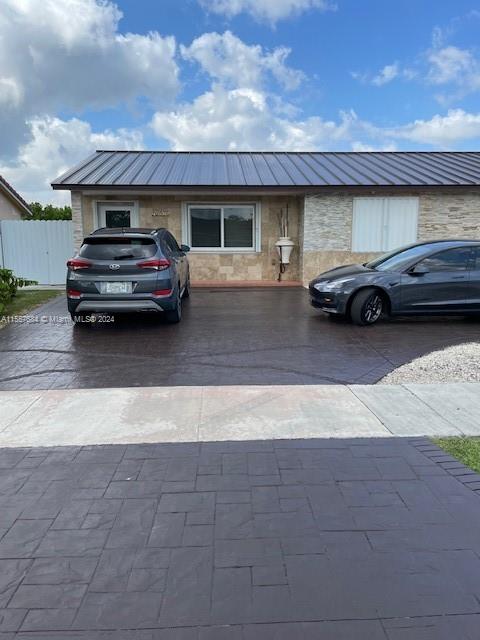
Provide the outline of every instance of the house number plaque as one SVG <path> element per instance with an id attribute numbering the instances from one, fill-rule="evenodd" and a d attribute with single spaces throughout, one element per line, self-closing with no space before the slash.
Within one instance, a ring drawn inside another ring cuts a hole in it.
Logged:
<path id="1" fill-rule="evenodd" d="M 170 211 L 167 209 L 163 209 L 154 211 L 153 210 L 152 217 L 165 217 L 169 216 Z"/>

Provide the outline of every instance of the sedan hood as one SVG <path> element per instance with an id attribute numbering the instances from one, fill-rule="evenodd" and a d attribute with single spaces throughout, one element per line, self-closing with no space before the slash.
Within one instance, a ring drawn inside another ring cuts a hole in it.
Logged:
<path id="1" fill-rule="evenodd" d="M 363 274 L 367 275 L 376 272 L 372 269 L 370 269 L 360 264 L 353 264 L 335 268 L 325 272 L 316 277 L 311 284 L 323 281 L 330 281 L 347 277 Z"/>

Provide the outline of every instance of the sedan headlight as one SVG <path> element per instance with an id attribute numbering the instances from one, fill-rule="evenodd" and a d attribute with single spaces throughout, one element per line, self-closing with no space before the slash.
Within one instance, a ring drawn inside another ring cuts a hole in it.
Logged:
<path id="1" fill-rule="evenodd" d="M 345 284 L 354 280 L 354 278 L 345 278 L 336 280 L 320 282 L 313 286 L 319 291 L 333 291 L 341 289 Z"/>

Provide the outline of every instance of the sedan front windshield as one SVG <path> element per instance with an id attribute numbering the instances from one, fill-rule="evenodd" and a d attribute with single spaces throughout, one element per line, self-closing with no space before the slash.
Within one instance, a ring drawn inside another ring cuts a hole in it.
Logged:
<path id="1" fill-rule="evenodd" d="M 365 264 L 366 267 L 372 269 L 380 271 L 402 271 L 411 262 L 421 258 L 424 254 L 428 254 L 432 245 L 426 244 L 404 247 L 385 254 L 374 260 Z"/>

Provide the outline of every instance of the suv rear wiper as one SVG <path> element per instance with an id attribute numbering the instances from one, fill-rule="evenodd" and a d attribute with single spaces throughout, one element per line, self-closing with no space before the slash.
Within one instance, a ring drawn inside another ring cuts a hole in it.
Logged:
<path id="1" fill-rule="evenodd" d="M 133 254 L 123 254 L 119 256 L 115 256 L 111 259 L 116 260 L 131 259 L 135 259 L 135 255 Z"/>

